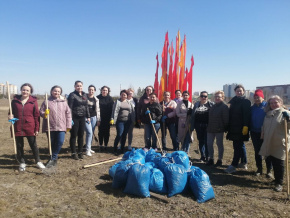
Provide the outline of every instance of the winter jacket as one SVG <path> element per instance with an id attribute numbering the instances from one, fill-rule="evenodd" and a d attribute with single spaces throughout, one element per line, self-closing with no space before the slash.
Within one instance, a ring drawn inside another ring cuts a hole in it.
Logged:
<path id="1" fill-rule="evenodd" d="M 54 97 L 49 97 L 48 100 L 48 109 L 50 110 L 49 115 L 50 132 L 51 131 L 66 131 L 67 129 L 71 129 L 72 123 L 71 111 L 67 103 L 66 99 L 62 98 L 58 99 L 52 98 Z M 46 102 L 45 100 L 41 105 L 40 110 L 40 116 L 44 118 L 46 107 L 47 109 Z M 48 130 L 47 119 L 43 119 L 42 130 L 42 132 L 47 132 Z"/>
<path id="2" fill-rule="evenodd" d="M 113 106 L 111 117 L 114 121 L 115 124 L 116 122 L 119 114 L 120 108 L 120 106 L 121 102 L 119 98 L 118 100 L 116 100 Z M 135 111 L 134 106 L 130 101 L 126 100 L 125 100 L 130 106 L 130 110 L 128 120 L 132 120 L 130 121 L 135 122 Z"/>
<path id="3" fill-rule="evenodd" d="M 150 124 L 150 119 L 149 114 L 145 114 L 146 110 L 147 112 L 147 107 L 150 111 L 151 119 L 156 121 L 156 123 L 160 122 L 162 117 L 162 109 L 160 104 L 156 102 L 155 102 L 151 104 L 150 103 L 143 105 L 143 107 L 141 113 L 141 119 L 142 123 L 146 124 Z"/>
<path id="4" fill-rule="evenodd" d="M 94 98 L 96 102 L 96 108 L 95 106 L 96 110 L 95 108 L 96 113 L 96 117 L 98 122 L 102 121 L 101 120 L 100 114 L 100 110 L 99 99 L 98 98 L 94 96 Z"/>
<path id="5" fill-rule="evenodd" d="M 281 160 L 285 160 L 286 156 L 285 135 L 285 119 L 282 114 L 283 111 L 286 111 L 290 115 L 289 111 L 286 110 L 282 108 L 277 108 L 279 109 L 269 111 L 266 115 L 264 121 L 262 128 L 262 136 L 264 140 L 260 150 L 259 154 L 266 157 L 268 156 L 272 156 Z M 290 122 L 288 122 L 287 129 L 288 146 L 288 150 L 289 152 L 290 144 L 289 130 L 290 128 Z"/>
<path id="6" fill-rule="evenodd" d="M 220 133 L 224 132 L 228 130 L 229 118 L 229 109 L 227 105 L 223 102 L 215 104 L 212 107 L 209 111 L 209 120 L 207 128 L 207 132 L 212 133 Z"/>
<path id="7" fill-rule="evenodd" d="M 196 116 L 196 111 L 198 107 L 199 109 L 200 105 L 200 101 L 199 101 L 195 103 L 192 111 L 191 118 L 191 131 L 195 130 L 194 129 L 195 120 Z M 214 104 L 214 103 L 209 101 L 205 104 L 209 104 L 207 105 L 211 108 Z"/>
<path id="8" fill-rule="evenodd" d="M 102 96 L 101 94 L 96 97 L 99 99 L 100 111 L 101 125 L 103 124 L 101 123 L 106 123 L 107 125 L 111 125 L 109 124 L 112 112 L 112 110 L 114 102 L 112 97 L 108 95 L 106 96 Z"/>
<path id="9" fill-rule="evenodd" d="M 34 136 L 35 132 L 39 132 L 39 128 L 40 120 L 37 98 L 33 96 L 29 96 L 29 98 L 23 106 L 21 100 L 21 95 L 15 95 L 14 98 L 11 103 L 12 109 L 12 113 L 14 117 L 19 119 L 16 123 L 15 121 L 14 128 L 15 136 Z"/>
<path id="10" fill-rule="evenodd" d="M 167 124 L 171 124 L 176 122 L 176 109 L 177 105 L 175 101 L 173 100 L 171 100 L 167 103 L 169 104 L 164 104 L 164 109 L 165 107 L 163 115 L 164 115 L 168 117 L 165 121 Z M 161 107 L 163 107 L 163 103 L 165 101 L 160 102 Z"/>
<path id="11" fill-rule="evenodd" d="M 255 104 L 251 106 L 251 118 L 250 131 L 258 133 L 262 132 L 261 131 L 261 129 L 263 124 L 264 118 L 266 114 L 264 110 L 268 102 L 264 101 L 258 106 Z"/>
<path id="12" fill-rule="evenodd" d="M 145 105 L 149 103 L 149 96 L 148 98 L 146 93 L 144 93 L 142 97 L 139 100 L 137 108 L 137 120 L 141 120 L 142 114 L 142 110 Z M 158 98 L 156 102 L 159 103 L 159 102 Z"/>
<path id="13" fill-rule="evenodd" d="M 182 101 L 178 103 L 176 109 L 176 114 L 179 119 L 178 120 L 178 138 L 179 142 L 183 143 L 185 137 L 187 132 L 189 131 L 189 127 L 191 118 L 191 115 L 188 115 L 188 110 L 191 109 L 192 109 L 192 103 L 188 101 L 188 106 L 187 108 L 183 101 Z"/>
<path id="14" fill-rule="evenodd" d="M 70 93 L 68 97 L 68 104 L 70 108 L 72 113 L 72 117 L 76 117 L 78 118 L 83 117 L 90 118 L 90 116 L 89 112 L 87 95 L 86 95 L 83 91 L 81 96 L 77 91 L 73 91 L 75 92 Z"/>
<path id="15" fill-rule="evenodd" d="M 247 135 L 243 135 L 242 132 L 244 126 L 250 127 L 250 112 L 251 102 L 247 99 L 244 97 L 238 97 L 236 96 L 230 100 L 229 105 L 230 103 L 229 116 L 229 130 L 226 138 L 233 141 L 236 140 L 248 141 L 249 139 L 249 132 Z"/>
<path id="16" fill-rule="evenodd" d="M 137 119 L 138 121 L 137 116 L 137 110 L 138 106 L 139 102 L 138 104 L 138 99 L 134 97 L 128 101 L 132 101 L 133 99 L 135 106 L 134 104 L 134 109 L 135 115 L 134 122 L 137 123 Z"/>

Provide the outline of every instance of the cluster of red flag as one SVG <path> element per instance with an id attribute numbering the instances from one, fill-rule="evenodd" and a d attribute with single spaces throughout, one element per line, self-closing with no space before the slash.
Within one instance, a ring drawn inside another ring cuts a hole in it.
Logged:
<path id="1" fill-rule="evenodd" d="M 193 55 L 191 58 L 191 64 L 189 72 L 185 67 L 186 53 L 186 35 L 180 45 L 180 34 L 178 30 L 178 34 L 176 37 L 175 57 L 173 63 L 173 57 L 174 53 L 173 42 L 169 46 L 168 32 L 166 33 L 165 38 L 162 54 L 162 64 L 161 62 L 162 75 L 159 84 L 158 79 L 158 70 L 159 66 L 158 53 L 156 57 L 157 63 L 154 86 L 155 91 L 158 95 L 160 101 L 163 95 L 163 91 L 170 91 L 173 99 L 174 97 L 175 90 L 181 90 L 181 92 L 186 90 L 191 94 L 189 99 L 191 102 L 192 88 L 192 75 L 194 63 Z M 168 54 L 169 56 L 169 68 L 168 65 Z"/>

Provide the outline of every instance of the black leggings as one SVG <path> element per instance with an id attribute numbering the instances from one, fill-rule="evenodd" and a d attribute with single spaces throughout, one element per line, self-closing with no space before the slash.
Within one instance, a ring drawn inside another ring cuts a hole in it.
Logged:
<path id="1" fill-rule="evenodd" d="M 105 146 L 109 145 L 108 144 L 109 139 L 110 135 L 110 126 L 109 121 L 107 122 L 102 120 L 100 125 L 98 129 L 99 130 L 98 134 L 99 138 L 99 142 L 102 147 L 103 143 L 103 141 Z M 102 123 L 103 121 L 103 125 Z"/>
<path id="2" fill-rule="evenodd" d="M 36 163 L 40 161 L 39 154 L 39 150 L 36 143 L 36 137 L 34 136 L 16 136 L 15 139 L 16 139 L 17 153 L 17 160 L 21 163 L 25 163 L 24 156 L 24 137 L 28 138 L 27 139 L 34 156 L 35 161 Z"/>
<path id="3" fill-rule="evenodd" d="M 72 119 L 74 123 L 70 132 L 71 133 L 70 140 L 70 145 L 71 151 L 73 154 L 76 153 L 76 138 L 78 138 L 78 153 L 82 153 L 83 149 L 83 142 L 85 127 L 85 117 L 75 118 L 74 116 Z"/>
<path id="4" fill-rule="evenodd" d="M 284 160 L 279 159 L 272 156 L 268 156 L 267 159 L 267 161 L 270 161 L 272 163 L 273 167 L 275 180 L 275 184 L 278 184 L 283 185 L 283 180 L 285 167 L 284 164 Z"/>

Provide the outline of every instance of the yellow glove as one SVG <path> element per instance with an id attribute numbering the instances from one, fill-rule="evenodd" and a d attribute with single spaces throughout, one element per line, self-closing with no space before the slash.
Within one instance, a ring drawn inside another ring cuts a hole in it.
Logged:
<path id="1" fill-rule="evenodd" d="M 112 118 L 110 121 L 110 125 L 114 125 L 114 120 Z"/>
<path id="2" fill-rule="evenodd" d="M 248 133 L 248 127 L 247 126 L 243 126 L 242 134 L 245 135 L 249 134 Z"/>
<path id="3" fill-rule="evenodd" d="M 46 120 L 48 116 L 50 111 L 51 110 L 47 109 L 45 111 L 44 117 Z"/>
<path id="4" fill-rule="evenodd" d="M 69 128 L 67 128 L 66 132 L 68 132 L 72 129 Z"/>

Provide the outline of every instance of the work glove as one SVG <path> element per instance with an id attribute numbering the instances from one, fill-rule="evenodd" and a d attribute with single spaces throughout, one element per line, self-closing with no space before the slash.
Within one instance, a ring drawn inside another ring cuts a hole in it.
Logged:
<path id="1" fill-rule="evenodd" d="M 70 132 L 70 130 L 72 129 L 68 128 L 67 127 L 66 132 Z"/>
<path id="2" fill-rule="evenodd" d="M 20 119 L 16 118 L 12 118 L 12 119 L 7 120 L 12 123 L 14 126 L 14 123 L 18 121 Z"/>
<path id="3" fill-rule="evenodd" d="M 169 118 L 165 115 L 161 118 L 161 122 L 165 122 L 165 119 Z"/>
<path id="4" fill-rule="evenodd" d="M 245 135 L 249 134 L 248 133 L 248 127 L 247 126 L 243 126 L 242 134 Z"/>
<path id="5" fill-rule="evenodd" d="M 155 120 L 151 120 L 150 122 L 151 124 L 155 124 L 157 122 Z"/>
<path id="6" fill-rule="evenodd" d="M 49 109 L 46 109 L 44 114 L 44 118 L 47 119 L 48 115 L 49 115 L 50 111 Z"/>
<path id="7" fill-rule="evenodd" d="M 149 114 L 150 112 L 150 110 L 147 110 L 145 113 L 145 115 Z"/>
<path id="8" fill-rule="evenodd" d="M 114 125 L 114 120 L 112 118 L 110 121 L 110 125 Z"/>
<path id="9" fill-rule="evenodd" d="M 283 111 L 282 114 L 285 119 L 289 122 L 289 114 L 285 111 Z"/>

